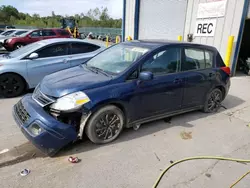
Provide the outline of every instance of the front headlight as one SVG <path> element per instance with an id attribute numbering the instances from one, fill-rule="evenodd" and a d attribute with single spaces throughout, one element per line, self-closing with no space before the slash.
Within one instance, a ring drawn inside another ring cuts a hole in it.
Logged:
<path id="1" fill-rule="evenodd" d="M 7 43 L 9 43 L 13 40 L 11 39 L 9 39 L 8 38 Z"/>
<path id="2" fill-rule="evenodd" d="M 90 100 L 88 96 L 83 92 L 78 92 L 70 94 L 58 99 L 57 101 L 50 106 L 50 108 L 61 111 L 70 111 L 75 110 L 79 108 L 83 105 L 89 102 Z"/>

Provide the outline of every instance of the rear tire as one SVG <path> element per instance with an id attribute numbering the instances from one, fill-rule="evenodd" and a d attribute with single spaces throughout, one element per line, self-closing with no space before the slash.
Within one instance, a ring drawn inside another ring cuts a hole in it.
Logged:
<path id="1" fill-rule="evenodd" d="M 223 94 L 221 90 L 217 88 L 214 89 L 207 95 L 204 106 L 203 111 L 206 113 L 210 113 L 217 112 L 220 107 L 221 101 L 222 103 L 223 95 Z"/>
<path id="2" fill-rule="evenodd" d="M 86 126 L 85 132 L 88 137 L 93 143 L 98 144 L 103 144 L 111 142 L 117 138 L 120 134 L 124 126 L 125 122 L 124 116 L 122 111 L 117 107 L 113 105 L 109 105 L 101 108 L 94 113 L 90 118 Z"/>
<path id="3" fill-rule="evenodd" d="M 25 88 L 25 82 L 20 76 L 15 74 L 8 73 L 0 76 L 0 95 L 2 95 L 6 98 L 16 97 L 21 95 L 24 92 Z"/>

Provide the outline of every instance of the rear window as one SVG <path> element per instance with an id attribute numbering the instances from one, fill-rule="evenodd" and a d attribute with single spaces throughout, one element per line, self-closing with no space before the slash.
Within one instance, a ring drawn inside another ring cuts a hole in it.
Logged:
<path id="1" fill-rule="evenodd" d="M 50 30 L 43 30 L 43 36 L 55 36 L 56 34 L 54 31 Z"/>
<path id="2" fill-rule="evenodd" d="M 216 59 L 216 66 L 219 67 L 225 67 L 226 66 L 220 54 L 217 52 Z"/>
<path id="3" fill-rule="evenodd" d="M 63 36 L 70 35 L 68 31 L 64 30 L 57 30 L 57 32 L 61 35 L 65 35 Z"/>
<path id="4" fill-rule="evenodd" d="M 197 69 L 201 69 L 212 68 L 213 64 L 213 53 L 209 51 L 200 49 L 186 49 L 185 48 L 184 53 L 185 60 L 182 66 L 182 71 L 192 70 Z"/>

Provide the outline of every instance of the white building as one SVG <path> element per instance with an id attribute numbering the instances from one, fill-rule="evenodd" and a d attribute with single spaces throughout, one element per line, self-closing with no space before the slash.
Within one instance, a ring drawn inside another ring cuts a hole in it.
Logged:
<path id="1" fill-rule="evenodd" d="M 225 58 L 229 36 L 234 36 L 234 41 L 233 50 L 231 58 L 231 67 L 233 72 L 235 71 L 237 63 L 238 57 L 250 57 L 250 30 L 250 17 L 249 0 L 124 0 L 124 5 L 123 40 L 130 36 L 135 40 L 140 39 L 163 39 L 176 40 L 179 35 L 183 36 L 184 41 L 189 41 L 190 38 L 192 42 L 215 46 L 219 51 L 223 58 Z"/>

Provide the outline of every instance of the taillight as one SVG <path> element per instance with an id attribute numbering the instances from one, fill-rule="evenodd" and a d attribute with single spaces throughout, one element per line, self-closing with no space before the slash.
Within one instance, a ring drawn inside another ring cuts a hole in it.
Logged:
<path id="1" fill-rule="evenodd" d="M 229 75 L 230 75 L 231 72 L 230 67 L 220 67 L 221 71 L 222 70 Z"/>

